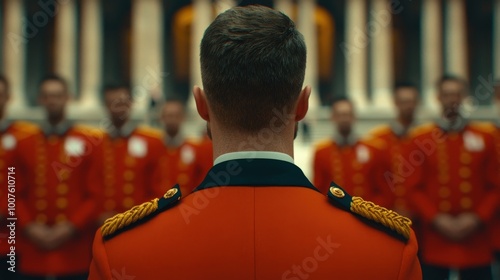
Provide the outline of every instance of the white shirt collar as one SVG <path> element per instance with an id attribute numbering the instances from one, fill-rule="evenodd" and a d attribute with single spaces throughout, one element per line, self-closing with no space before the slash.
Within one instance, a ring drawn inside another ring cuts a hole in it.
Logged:
<path id="1" fill-rule="evenodd" d="M 279 152 L 263 151 L 241 151 L 237 152 L 233 152 L 224 154 L 218 157 L 214 161 L 214 165 L 227 161 L 239 159 L 269 159 L 280 160 L 292 163 L 294 163 L 294 159 L 287 154 Z"/>

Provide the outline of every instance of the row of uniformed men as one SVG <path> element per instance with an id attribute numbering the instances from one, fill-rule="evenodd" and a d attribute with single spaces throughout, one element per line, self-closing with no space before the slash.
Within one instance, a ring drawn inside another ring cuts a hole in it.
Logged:
<path id="1" fill-rule="evenodd" d="M 361 139 L 352 132 L 355 119 L 353 104 L 346 100 L 335 102 L 332 108 L 332 118 L 336 128 L 335 137 L 317 144 L 313 164 L 315 186 L 329 186 L 330 180 L 334 180 L 352 194 L 374 202 L 412 218 L 419 243 L 424 279 L 447 279 L 451 268 L 459 269 L 462 279 L 491 279 L 491 266 L 494 255 L 500 260 L 500 123 L 480 123 L 467 120 L 461 113 L 462 102 L 467 95 L 467 83 L 458 77 L 444 76 L 437 85 L 438 99 L 442 108 L 442 118 L 432 123 L 416 125 L 414 119 L 419 94 L 417 88 L 410 84 L 396 85 L 394 92 L 394 99 L 399 117 L 388 125 L 384 125 L 373 130 Z M 495 99 L 500 106 L 500 84 L 496 84 Z M 329 189 L 321 189 L 325 194 Z"/>
<path id="2" fill-rule="evenodd" d="M 183 103 L 176 101 L 166 102 L 162 108 L 161 120 L 166 132 L 132 124 L 128 119 L 132 103 L 131 93 L 126 86 L 109 86 L 104 90 L 106 107 L 109 113 L 109 126 L 104 129 L 98 129 L 73 123 L 65 118 L 65 109 L 69 96 L 66 81 L 57 76 L 49 76 L 39 84 L 39 101 L 46 111 L 47 119 L 40 125 L 25 122 L 4 120 L 3 116 L 9 96 L 8 81 L 0 78 L 0 145 L 0 167 L 2 171 L 0 195 L 1 207 L 0 249 L 2 267 L 0 279 L 11 279 L 14 275 L 7 270 L 7 254 L 15 247 L 18 277 L 33 277 L 62 276 L 85 280 L 91 257 L 91 244 L 96 229 L 105 220 L 138 204 L 159 196 L 178 182 L 184 193 L 200 182 L 212 164 L 212 149 L 210 140 L 205 135 L 202 140 L 186 139 L 181 131 L 184 114 Z M 12 193 L 16 197 L 15 208 L 7 208 L 7 167 L 14 168 L 15 186 Z M 5 223 L 8 214 L 17 217 L 16 244 L 7 244 L 8 233 Z"/>

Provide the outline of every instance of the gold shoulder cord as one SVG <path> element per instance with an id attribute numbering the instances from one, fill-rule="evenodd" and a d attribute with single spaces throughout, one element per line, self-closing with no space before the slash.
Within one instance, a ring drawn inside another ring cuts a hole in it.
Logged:
<path id="1" fill-rule="evenodd" d="M 377 205 L 373 203 L 368 201 L 364 201 L 361 197 L 354 197 L 353 195 L 350 210 L 355 213 L 370 220 L 375 221 L 393 230 L 402 235 L 408 240 L 410 236 L 410 228 L 412 223 L 410 219 L 406 217 L 402 216 L 397 213 L 393 211 Z"/>
<path id="2" fill-rule="evenodd" d="M 106 220 L 104 224 L 101 228 L 101 232 L 103 237 L 108 236 L 125 227 L 130 225 L 154 212 L 158 209 L 158 198 L 152 200 L 133 207 L 129 210 L 123 213 L 118 214 Z"/>

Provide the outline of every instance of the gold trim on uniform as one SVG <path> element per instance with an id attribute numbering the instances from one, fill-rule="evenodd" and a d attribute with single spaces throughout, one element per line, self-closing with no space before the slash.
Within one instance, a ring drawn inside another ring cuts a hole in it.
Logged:
<path id="1" fill-rule="evenodd" d="M 133 207 L 134 205 L 134 199 L 130 197 L 125 197 L 122 202 L 122 206 L 128 209 L 129 208 Z"/>
<path id="2" fill-rule="evenodd" d="M 127 183 L 123 185 L 123 193 L 127 195 L 132 194 L 134 191 L 134 185 L 130 183 Z"/>
<path id="3" fill-rule="evenodd" d="M 116 202 L 114 200 L 110 199 L 109 199 L 107 200 L 106 200 L 104 204 L 104 208 L 109 211 L 110 210 L 114 210 L 116 207 Z"/>
<path id="4" fill-rule="evenodd" d="M 172 188 L 170 189 L 165 193 L 163 197 L 166 199 L 168 199 L 174 196 L 178 191 L 178 189 L 176 188 Z"/>
<path id="5" fill-rule="evenodd" d="M 470 164 L 472 160 L 472 156 L 468 153 L 465 153 L 465 152 L 460 155 L 460 159 L 461 163 L 466 164 Z"/>
<path id="6" fill-rule="evenodd" d="M 104 190 L 105 197 L 106 196 L 108 196 L 109 197 L 114 195 L 115 194 L 115 190 L 114 189 L 110 187 L 106 187 Z"/>
<path id="7" fill-rule="evenodd" d="M 38 214 L 35 219 L 36 221 L 36 222 L 44 224 L 47 222 L 47 216 L 44 214 Z"/>
<path id="8" fill-rule="evenodd" d="M 64 195 L 68 193 L 69 189 L 67 184 L 63 183 L 62 183 L 57 186 L 57 193 L 61 195 Z"/>
<path id="9" fill-rule="evenodd" d="M 135 175 L 133 171 L 129 170 L 126 170 L 124 173 L 124 179 L 127 181 L 132 181 L 134 177 L 134 175 Z"/>
<path id="10" fill-rule="evenodd" d="M 448 201 L 446 200 L 444 200 L 439 203 L 439 210 L 443 212 L 449 212 L 451 209 L 451 203 Z"/>
<path id="11" fill-rule="evenodd" d="M 45 200 L 37 200 L 35 203 L 35 208 L 39 211 L 45 210 L 47 207 L 47 201 Z"/>
<path id="12" fill-rule="evenodd" d="M 442 186 L 444 187 L 440 187 L 438 192 L 439 196 L 439 197 L 444 198 L 446 198 L 450 196 L 451 192 L 449 188 Z"/>
<path id="13" fill-rule="evenodd" d="M 472 189 L 472 186 L 470 182 L 465 181 L 460 183 L 459 187 L 461 191 L 461 192 L 465 193 L 469 193 Z"/>
<path id="14" fill-rule="evenodd" d="M 136 162 L 135 158 L 134 158 L 129 155 L 127 155 L 125 159 L 125 165 L 129 167 L 134 166 Z"/>
<path id="15" fill-rule="evenodd" d="M 66 215 L 62 214 L 58 214 L 55 219 L 55 222 L 58 223 L 64 222 L 68 220 L 67 219 Z"/>
<path id="16" fill-rule="evenodd" d="M 470 168 L 463 166 L 465 167 L 461 167 L 459 171 L 459 174 L 461 178 L 469 178 L 471 176 L 471 172 Z"/>
<path id="17" fill-rule="evenodd" d="M 439 183 L 444 184 L 448 183 L 450 179 L 449 175 L 446 173 L 442 173 L 438 175 L 438 179 Z"/>
<path id="18" fill-rule="evenodd" d="M 60 209 L 64 209 L 67 208 L 68 204 L 68 200 L 65 198 L 61 197 L 56 200 L 56 207 Z"/>
<path id="19" fill-rule="evenodd" d="M 472 200 L 468 197 L 463 197 L 462 199 L 461 197 L 460 204 L 463 209 L 470 209 L 472 206 Z"/>

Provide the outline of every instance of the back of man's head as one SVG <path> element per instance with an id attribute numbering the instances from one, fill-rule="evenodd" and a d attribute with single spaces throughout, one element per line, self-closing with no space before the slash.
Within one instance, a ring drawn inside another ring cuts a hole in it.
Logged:
<path id="1" fill-rule="evenodd" d="M 263 6 L 246 6 L 233 8 L 219 15 L 206 31 L 201 43 L 201 70 L 204 89 L 213 115 L 221 125 L 228 129 L 248 133 L 254 133 L 270 125 L 270 121 L 275 117 L 276 111 L 281 112 L 285 109 L 290 112 L 296 102 L 303 85 L 306 63 L 306 47 L 303 37 L 295 27 L 294 23 L 285 15 L 279 12 Z"/>

